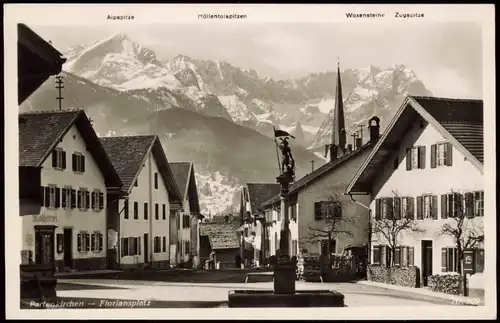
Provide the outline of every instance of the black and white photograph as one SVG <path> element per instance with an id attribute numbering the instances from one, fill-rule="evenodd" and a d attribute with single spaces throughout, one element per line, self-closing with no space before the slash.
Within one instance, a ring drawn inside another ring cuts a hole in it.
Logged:
<path id="1" fill-rule="evenodd" d="M 489 5 L 243 5 L 152 5 L 9 4 L 5 8 L 5 167 L 6 281 L 8 293 L 7 312 L 10 317 L 39 318 L 208 318 L 191 310 L 200 310 L 214 318 L 419 319 L 496 317 L 496 242 L 495 196 L 494 7 Z"/>

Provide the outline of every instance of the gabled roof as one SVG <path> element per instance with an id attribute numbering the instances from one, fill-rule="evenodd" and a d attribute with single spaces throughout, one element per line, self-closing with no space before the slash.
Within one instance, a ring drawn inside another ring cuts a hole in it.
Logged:
<path id="1" fill-rule="evenodd" d="M 258 213 L 259 209 L 263 203 L 276 195 L 280 193 L 280 184 L 276 183 L 247 183 L 246 187 L 248 192 L 249 201 L 251 206 L 251 210 L 252 214 Z"/>
<path id="2" fill-rule="evenodd" d="M 223 249 L 231 249 L 240 247 L 240 243 L 236 232 L 236 228 L 231 224 L 215 223 L 209 223 L 200 223 L 200 236 L 208 236 L 211 246 L 212 250 Z"/>
<path id="3" fill-rule="evenodd" d="M 86 144 L 88 150 L 92 155 L 105 179 L 105 183 L 108 188 L 121 188 L 122 183 L 110 159 L 95 132 L 87 116 L 83 110 L 69 110 L 64 111 L 54 111 L 40 112 L 20 113 L 18 117 L 19 129 L 19 167 L 41 167 L 47 158 L 73 125 L 77 128 Z"/>
<path id="4" fill-rule="evenodd" d="M 347 163 L 350 159 L 351 160 L 363 152 L 370 150 L 373 146 L 373 145 L 370 141 L 362 146 L 358 149 L 350 153 L 344 155 L 333 162 L 328 162 L 310 173 L 301 178 L 297 181 L 290 185 L 289 191 L 289 195 L 294 194 L 298 192 L 303 188 L 311 184 L 315 181 L 321 178 L 325 175 L 335 170 L 337 170 Z M 280 201 L 280 195 L 278 194 L 261 204 L 264 208 Z"/>
<path id="5" fill-rule="evenodd" d="M 156 135 L 147 135 L 145 136 L 132 136 L 110 137 L 104 137 L 100 138 L 102 144 L 106 150 L 123 183 L 125 191 L 129 192 L 133 189 L 133 185 L 147 159 L 150 152 L 153 154 L 160 174 L 170 196 L 172 201 L 180 201 L 181 197 L 163 149 L 159 139 Z"/>
<path id="6" fill-rule="evenodd" d="M 347 193 L 369 193 L 373 182 L 381 168 L 387 161 L 395 150 L 399 149 L 401 138 L 405 136 L 413 124 L 420 119 L 425 120 L 437 130 L 448 141 L 458 150 L 482 173 L 483 169 L 484 148 L 483 139 L 483 100 L 455 99 L 430 97 L 408 96 L 389 124 L 385 132 L 353 178 L 346 190 Z"/>
<path id="7" fill-rule="evenodd" d="M 28 27 L 24 24 L 20 23 L 17 27 L 18 33 L 18 40 L 17 44 L 18 52 L 18 103 L 20 104 L 47 80 L 50 76 L 55 75 L 61 72 L 62 66 L 66 59 L 62 57 L 62 54 L 58 51 L 49 43 L 43 39 Z"/>
<path id="8" fill-rule="evenodd" d="M 190 205 L 191 212 L 200 212 L 199 200 L 195 177 L 195 173 L 194 166 L 192 162 L 173 162 L 169 164 L 173 174 L 176 183 L 179 189 L 182 199 L 188 198 Z"/>

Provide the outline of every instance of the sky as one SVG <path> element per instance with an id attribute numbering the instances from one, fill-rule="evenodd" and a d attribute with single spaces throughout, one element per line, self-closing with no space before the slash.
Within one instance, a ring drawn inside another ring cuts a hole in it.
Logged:
<path id="1" fill-rule="evenodd" d="M 414 70 L 417 76 L 436 97 L 482 98 L 482 34 L 480 25 L 472 23 L 421 23 L 387 24 L 333 23 L 250 23 L 224 28 L 216 23 L 201 27 L 196 24 L 152 24 L 147 26 L 127 25 L 112 26 L 108 25 L 74 26 L 29 26 L 45 39 L 50 40 L 57 49 L 64 52 L 71 46 L 90 44 L 118 32 L 124 32 L 133 40 L 143 46 L 154 50 L 159 60 L 171 58 L 180 54 L 200 59 L 225 61 L 241 68 L 253 68 L 262 77 L 270 76 L 276 79 L 285 79 L 299 77 L 312 73 L 335 69 L 339 57 L 341 68 L 361 68 L 371 66 L 385 67 L 395 64 L 403 64 Z"/>

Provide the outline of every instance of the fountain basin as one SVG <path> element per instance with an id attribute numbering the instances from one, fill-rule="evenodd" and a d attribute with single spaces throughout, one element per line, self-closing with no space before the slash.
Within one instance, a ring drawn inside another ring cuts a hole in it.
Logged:
<path id="1" fill-rule="evenodd" d="M 232 308 L 255 307 L 344 307 L 344 295 L 335 291 L 329 290 L 307 290 L 297 291 L 294 293 L 284 294 L 286 293 L 278 294 L 271 290 L 233 290 L 229 292 L 228 299 L 228 307 Z"/>

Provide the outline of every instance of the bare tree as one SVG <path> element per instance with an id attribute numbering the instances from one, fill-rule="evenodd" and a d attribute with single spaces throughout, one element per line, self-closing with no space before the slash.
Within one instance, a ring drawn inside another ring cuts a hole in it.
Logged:
<path id="1" fill-rule="evenodd" d="M 375 241 L 380 242 L 380 237 L 383 237 L 390 250 L 390 261 L 386 264 L 389 266 L 393 266 L 395 257 L 394 256 L 395 251 L 399 244 L 399 238 L 402 234 L 411 232 L 416 233 L 421 233 L 425 231 L 419 227 L 418 223 L 415 219 L 415 213 L 413 199 L 411 198 L 401 197 L 395 192 L 393 192 L 394 197 L 388 198 L 383 198 L 376 200 L 377 205 L 376 206 L 375 219 L 370 224 L 371 235 Z"/>
<path id="2" fill-rule="evenodd" d="M 327 253 L 329 257 L 331 254 L 331 246 L 333 241 L 337 238 L 341 236 L 353 237 L 352 229 L 356 224 L 353 217 L 343 216 L 342 212 L 342 208 L 352 202 L 342 194 L 334 192 L 324 201 L 315 203 L 315 216 L 316 220 L 322 219 L 313 224 L 315 225 L 309 225 L 308 235 L 305 237 L 304 241 L 311 243 L 322 241 L 327 241 Z"/>
<path id="3" fill-rule="evenodd" d="M 465 250 L 474 248 L 484 242 L 484 229 L 483 225 L 479 225 L 473 220 L 476 214 L 474 203 L 474 198 L 473 193 L 462 194 L 458 192 L 452 191 L 443 198 L 441 203 L 444 204 L 442 213 L 442 217 L 450 219 L 442 225 L 438 234 L 451 237 L 456 245 L 458 260 L 457 268 L 461 278 L 461 285 L 462 293 L 467 297 L 467 280 L 464 271 L 464 256 Z"/>

